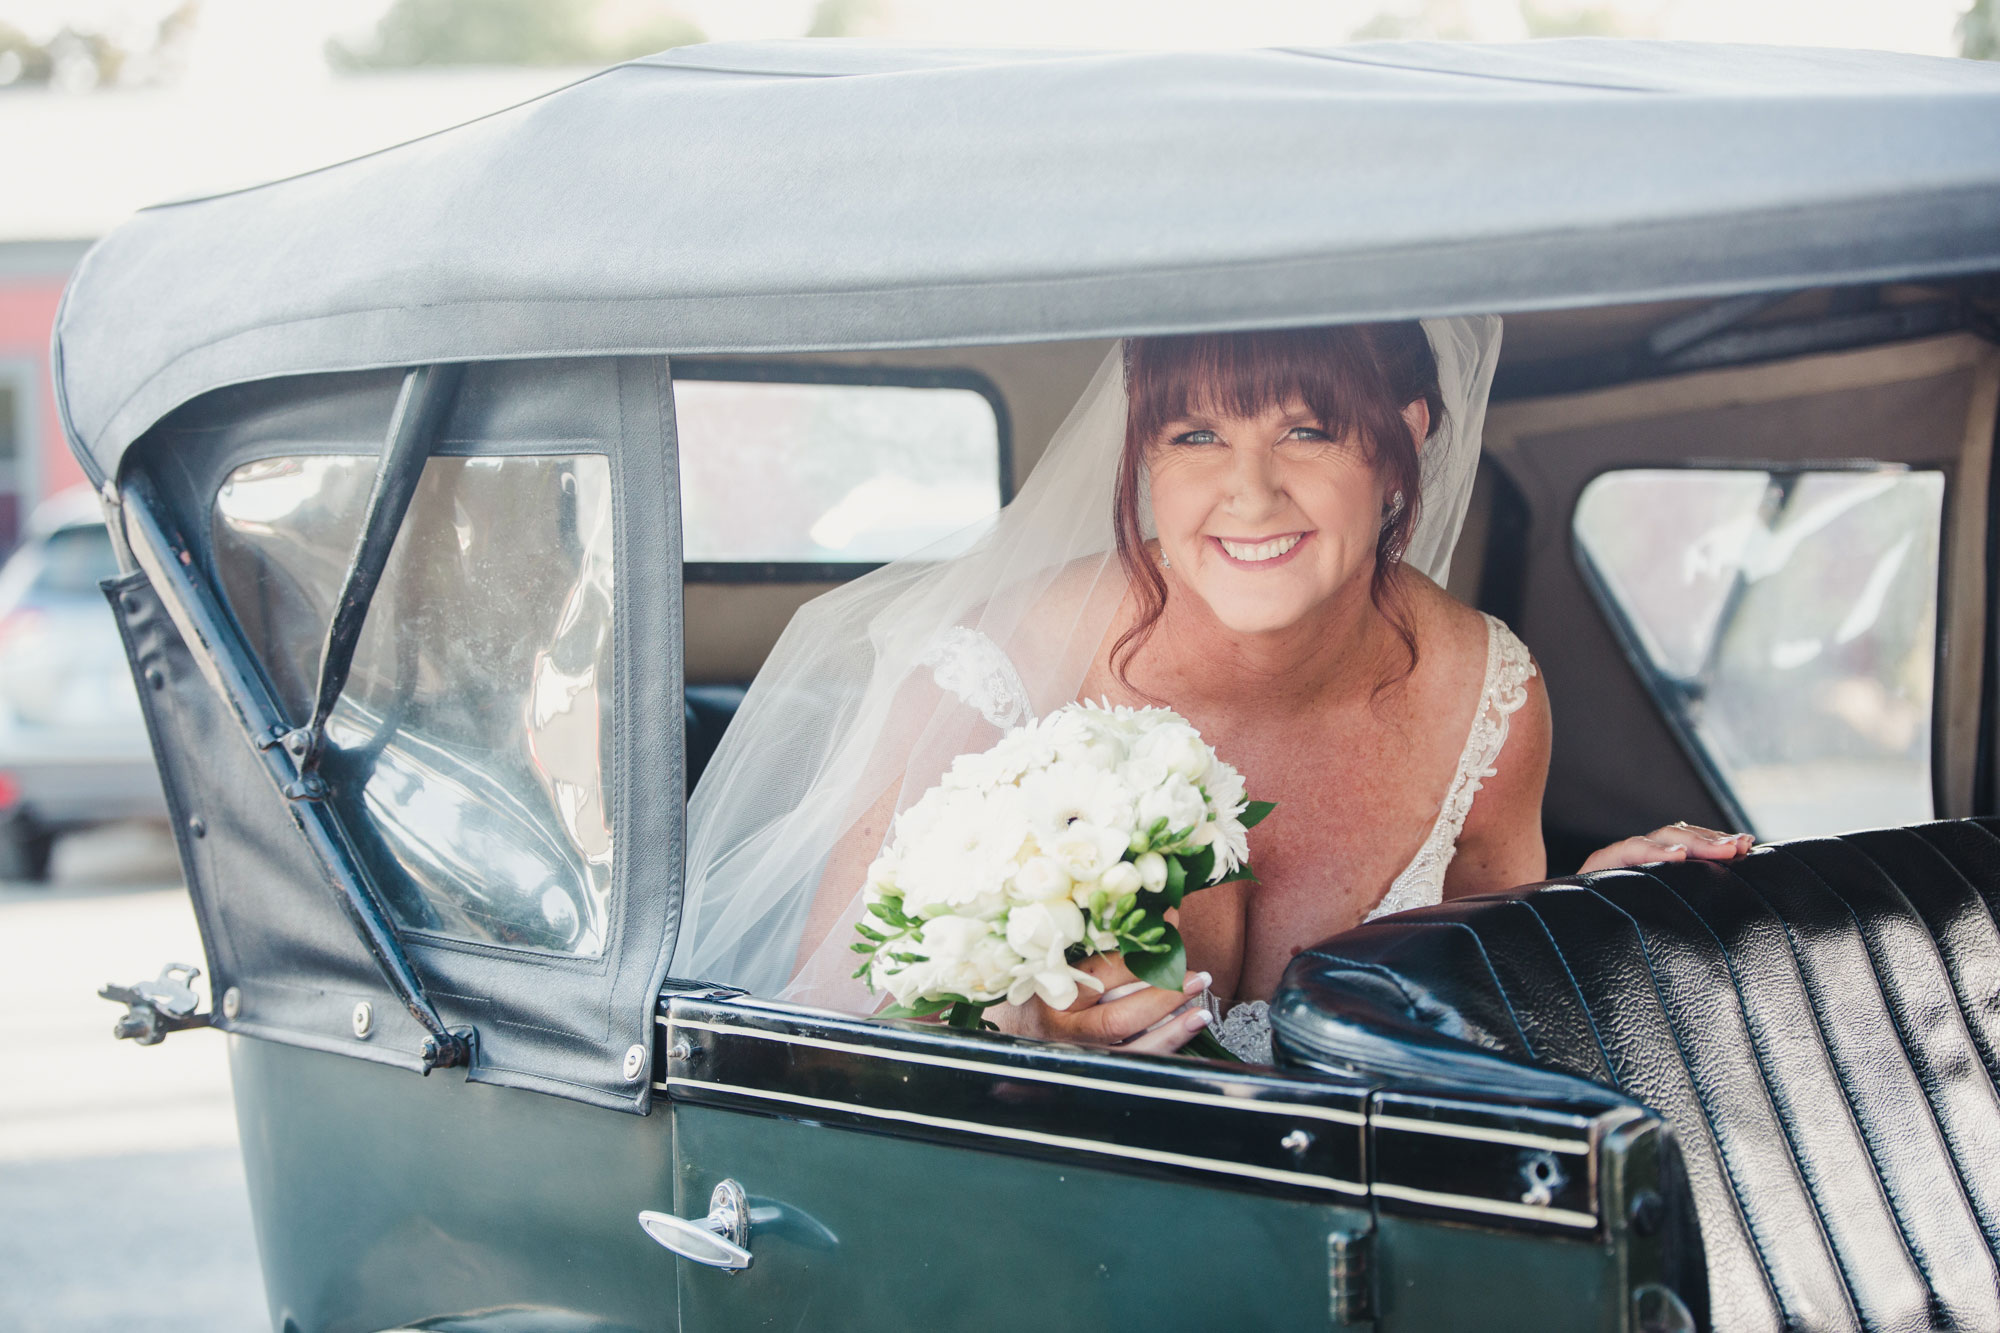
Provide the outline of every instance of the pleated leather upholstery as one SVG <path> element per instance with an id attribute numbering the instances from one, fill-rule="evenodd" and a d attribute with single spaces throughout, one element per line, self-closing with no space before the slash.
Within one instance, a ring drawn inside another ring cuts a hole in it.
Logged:
<path id="1" fill-rule="evenodd" d="M 2000 898 L 2000 821 L 1984 818 L 1765 847 L 1737 864 L 1685 863 L 1595 874 L 1380 919 L 1296 958 L 1274 1003 L 1280 1048 L 1289 1058 L 1339 1063 L 1344 1014 L 1380 1013 L 1386 982 L 1406 1005 L 1397 1022 L 1420 1022 L 1442 1038 L 1610 1085 L 1661 1112 L 1679 1137 L 1707 1255 L 1711 1312 L 1718 1331 L 2000 1329 Z"/>

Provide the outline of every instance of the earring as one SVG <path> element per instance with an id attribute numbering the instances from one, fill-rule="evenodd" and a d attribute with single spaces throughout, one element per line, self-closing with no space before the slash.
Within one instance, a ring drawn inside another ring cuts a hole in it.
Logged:
<path id="1" fill-rule="evenodd" d="M 1161 565 L 1162 569 L 1171 569 L 1171 560 L 1163 551 L 1161 559 Z"/>
<path id="2" fill-rule="evenodd" d="M 1392 493 L 1390 504 L 1386 508 L 1384 512 L 1383 524 L 1385 528 L 1397 518 L 1404 509 L 1405 499 L 1403 492 L 1399 489 Z"/>

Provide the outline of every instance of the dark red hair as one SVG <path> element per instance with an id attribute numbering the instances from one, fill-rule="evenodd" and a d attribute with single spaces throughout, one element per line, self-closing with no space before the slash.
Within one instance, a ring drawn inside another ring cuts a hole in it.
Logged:
<path id="1" fill-rule="evenodd" d="M 1443 422 L 1443 405 L 1435 357 L 1425 331 L 1415 322 L 1127 339 L 1123 353 L 1129 415 L 1114 499 L 1117 551 L 1139 603 L 1139 616 L 1114 645 L 1111 661 L 1120 679 L 1166 610 L 1166 580 L 1145 549 L 1138 499 L 1146 454 L 1172 424 L 1204 409 L 1249 417 L 1303 403 L 1327 433 L 1339 439 L 1356 433 L 1368 449 L 1372 465 L 1407 501 L 1385 518 L 1377 538 L 1370 596 L 1403 641 L 1412 670 L 1416 662 L 1415 636 L 1390 577 L 1414 533 L 1419 507 L 1421 472 L 1417 448 L 1401 412 L 1418 399 L 1427 403 L 1433 437 Z"/>

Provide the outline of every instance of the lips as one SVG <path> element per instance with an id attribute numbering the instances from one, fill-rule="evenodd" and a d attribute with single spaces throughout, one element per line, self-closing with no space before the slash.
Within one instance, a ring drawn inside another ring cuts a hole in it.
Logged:
<path id="1" fill-rule="evenodd" d="M 1232 565 L 1249 568 L 1269 568 L 1283 563 L 1292 556 L 1310 534 L 1297 532 L 1256 540 L 1243 540 L 1214 537 L 1208 538 Z"/>

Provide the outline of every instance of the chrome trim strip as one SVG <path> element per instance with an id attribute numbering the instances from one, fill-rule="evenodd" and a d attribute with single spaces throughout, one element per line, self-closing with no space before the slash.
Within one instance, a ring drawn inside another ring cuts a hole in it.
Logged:
<path id="1" fill-rule="evenodd" d="M 1259 1100 L 1125 1083 L 1120 1081 L 901 1050 L 889 1049 L 742 1026 L 656 1016 L 656 1020 L 671 1030 L 676 1026 L 723 1034 L 966 1071 L 991 1076 L 1041 1082 L 1175 1102 L 1317 1120 L 1358 1127 L 1368 1124 L 1364 1115 L 1334 1107 Z"/>
<path id="2" fill-rule="evenodd" d="M 1289 1184 L 1327 1189 L 1364 1198 L 1369 1192 L 1366 1186 L 1337 1178 L 1198 1157 L 1095 1140 L 1080 1139 L 1034 1131 L 1013 1129 L 948 1118 L 841 1102 L 773 1090 L 757 1089 L 731 1084 L 672 1076 L 665 1080 L 666 1087 L 676 1085 L 826 1110 L 1016 1141 Z"/>
<path id="3" fill-rule="evenodd" d="M 1378 1112 L 1372 1121 L 1376 1127 L 1475 1141 L 1546 1150 L 1551 1152 L 1587 1156 L 1591 1151 L 1588 1143 L 1525 1132 L 1447 1122 L 1425 1120 Z"/>
<path id="4" fill-rule="evenodd" d="M 1439 1192 L 1376 1181 L 1371 1190 L 1377 1197 L 1394 1198 L 1431 1206 L 1527 1220 L 1556 1223 L 1565 1226 L 1594 1229 L 1598 1224 L 1596 1216 L 1570 1210 Z"/>

